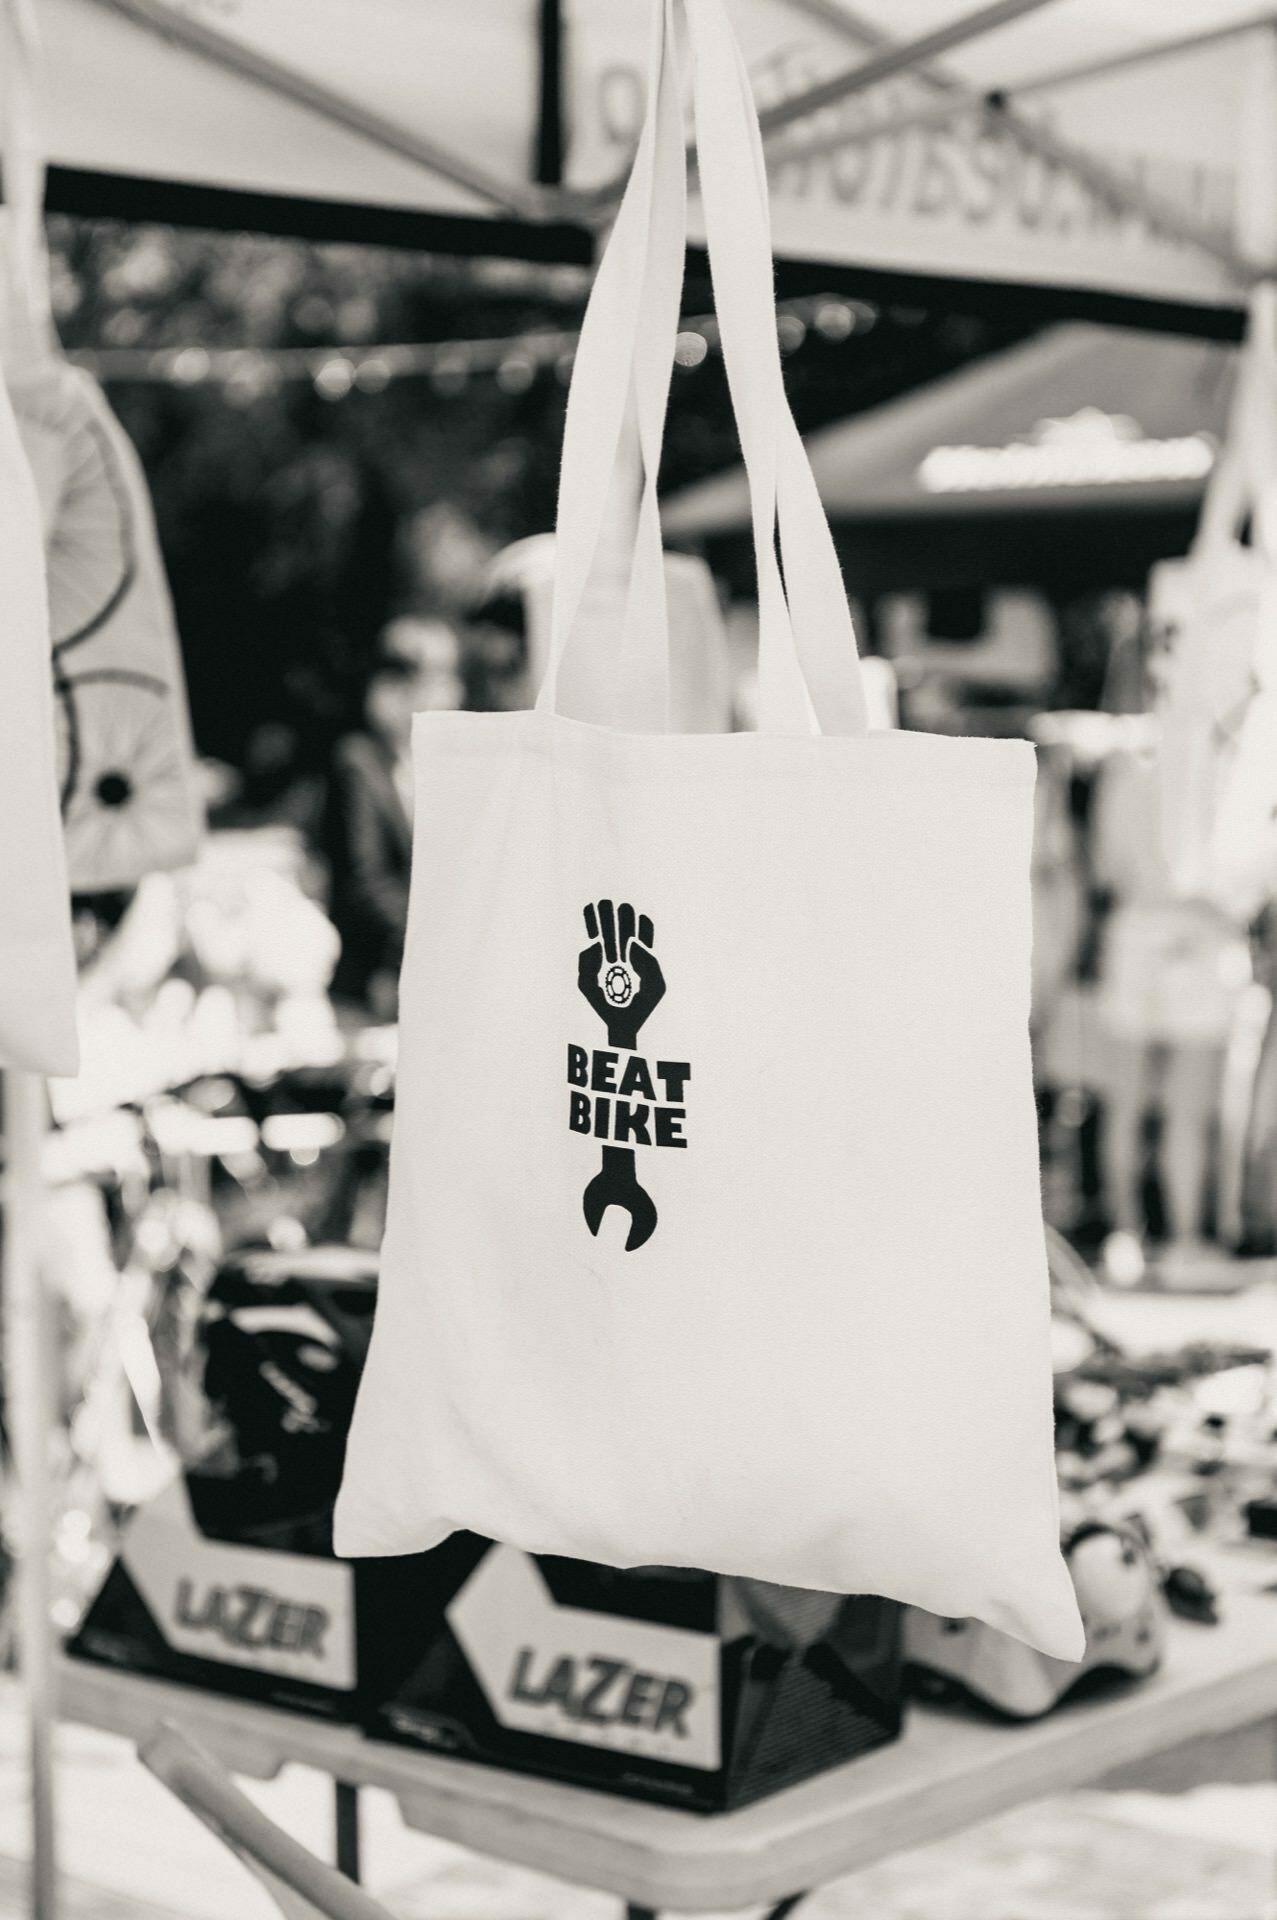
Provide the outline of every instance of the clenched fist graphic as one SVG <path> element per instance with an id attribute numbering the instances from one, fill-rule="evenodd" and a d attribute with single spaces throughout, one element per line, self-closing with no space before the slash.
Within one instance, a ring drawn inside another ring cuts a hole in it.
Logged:
<path id="1" fill-rule="evenodd" d="M 610 899 L 583 909 L 589 944 L 580 954 L 578 972 L 579 990 L 606 1025 L 610 1045 L 618 1049 L 635 1050 L 639 1031 L 666 991 L 662 969 L 653 951 L 654 927 L 648 916 L 637 916 L 629 902 L 616 907 Z"/>

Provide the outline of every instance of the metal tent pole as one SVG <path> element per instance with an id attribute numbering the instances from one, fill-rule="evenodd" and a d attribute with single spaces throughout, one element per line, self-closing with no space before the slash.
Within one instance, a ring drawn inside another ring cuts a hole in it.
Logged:
<path id="1" fill-rule="evenodd" d="M 1055 3 L 1055 0 L 996 0 L 909 41 L 890 41 L 884 36 L 877 48 L 857 65 L 763 111 L 758 118 L 764 137 L 821 109 L 874 87 L 896 74 L 921 70 L 933 59 L 989 35 L 1000 28 Z"/>
<path id="2" fill-rule="evenodd" d="M 509 213 L 534 221 L 550 218 L 557 208 L 554 196 L 546 190 L 493 174 L 482 164 L 442 146 L 329 89 L 296 68 L 217 29 L 167 0 L 94 0 L 99 5 L 138 25 L 355 133 L 372 144 L 408 160 L 472 192 Z"/>
<path id="3" fill-rule="evenodd" d="M 1257 28 L 1275 23 L 1273 10 L 1270 6 L 1246 18 L 1152 42 L 1121 52 L 1084 60 L 1030 75 L 1007 83 L 1006 92 L 1018 101 L 1035 94 L 1058 92 L 1069 87 L 1104 78 L 1136 68 L 1145 68 L 1163 59 L 1182 57 L 1188 53 L 1201 51 L 1252 32 Z"/>
<path id="4" fill-rule="evenodd" d="M 994 92 L 976 90 L 937 60 L 937 35 L 905 44 L 840 0 L 791 0 L 799 9 L 871 47 L 876 63 L 909 54 L 908 71 L 942 95 L 936 109 L 948 102 L 949 113 L 925 107 L 909 108 L 839 142 L 817 134 L 811 142 L 799 138 L 783 150 L 785 157 L 802 157 L 824 145 L 858 145 L 912 124 L 928 125 L 977 111 L 1025 149 L 1062 167 L 1098 196 L 1141 217 L 1166 238 L 1194 246 L 1221 262 L 1245 289 L 1261 265 L 1277 261 L 1277 254 L 1244 245 L 1238 247 L 1204 220 L 1170 204 L 1099 157 L 1054 133 L 1040 120 L 1017 111 L 1020 89 L 1013 84 Z M 1156 43 L 1130 53 L 1121 64 L 1132 65 L 1225 36 L 1218 30 L 1208 35 L 1186 37 L 1175 43 Z M 1253 21 L 1230 24 L 1228 36 L 1254 29 Z M 961 43 L 950 37 L 946 51 Z M 1007 22 L 995 19 L 984 31 Z M 969 27 L 978 16 L 965 17 Z"/>
<path id="5" fill-rule="evenodd" d="M 55 1673 L 50 1607 L 50 1346 L 39 1268 L 39 1240 L 43 1193 L 41 1150 L 46 1124 L 46 1093 L 41 1077 L 10 1069 L 4 1074 L 3 1283 L 2 1322 L 5 1413 L 19 1496 L 19 1531 L 14 1572 L 19 1669 L 28 1724 L 32 1848 L 29 1910 L 34 1920 L 54 1920 L 58 1909 L 53 1764 Z"/>

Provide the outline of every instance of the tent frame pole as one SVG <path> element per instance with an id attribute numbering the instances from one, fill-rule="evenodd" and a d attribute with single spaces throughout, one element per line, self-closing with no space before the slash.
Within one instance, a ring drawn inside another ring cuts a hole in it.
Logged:
<path id="1" fill-rule="evenodd" d="M 1138 49 L 1029 76 L 1008 84 L 1005 90 L 1009 97 L 1020 100 L 1032 95 L 1058 91 L 1076 84 L 1081 84 L 1220 44 L 1277 23 L 1277 16 L 1270 7 L 1245 18 L 1222 26 L 1173 37 Z"/>
<path id="2" fill-rule="evenodd" d="M 1016 112 L 1010 94 L 980 95 L 934 65 L 934 59 L 1053 4 L 1056 0 L 994 0 L 912 41 L 902 42 L 852 14 L 842 14 L 822 0 L 794 0 L 799 7 L 874 48 L 858 65 L 767 109 L 759 118 L 765 136 L 906 71 L 944 91 L 950 108 L 938 122 L 976 111 L 1031 153 L 1071 173 L 1095 195 L 1141 219 L 1167 239 L 1193 247 L 1218 261 L 1244 290 L 1274 264 L 1249 258 L 1215 228 L 1170 204 L 1083 149 Z M 624 175 L 586 193 L 508 181 L 338 95 L 293 68 L 178 10 L 169 0 L 93 0 L 97 4 L 170 41 L 180 44 L 470 191 L 516 217 L 543 222 L 562 217 L 581 217 L 597 228 L 609 221 L 624 185 Z M 938 124 L 930 109 L 916 110 L 873 129 L 795 143 L 784 150 L 786 160 L 815 154 L 833 145 L 854 146 L 913 125 Z M 1115 64 L 1133 64 L 1221 34 L 1156 46 Z M 561 36 L 560 9 L 544 0 L 541 42 L 552 24 Z M 1242 32 L 1247 22 L 1225 31 Z"/>
<path id="3" fill-rule="evenodd" d="M 1243 291 L 1272 268 L 1270 264 L 1252 258 L 1219 229 L 1196 218 L 1073 143 L 1061 138 L 1045 125 L 1008 112 L 1005 103 L 993 97 L 981 104 L 990 124 L 1003 127 L 1022 149 L 1063 168 L 1100 198 L 1144 220 L 1151 230 L 1170 240 L 1190 245 L 1225 267 Z"/>
<path id="4" fill-rule="evenodd" d="M 777 165 L 798 164 L 826 153 L 846 151 L 911 132 L 950 125 L 961 118 L 979 115 L 992 129 L 1000 128 L 1025 149 L 1068 172 L 1106 203 L 1142 218 L 1162 236 L 1197 248 L 1217 259 L 1245 288 L 1263 274 L 1260 262 L 1234 246 L 1227 235 L 1188 214 L 1051 131 L 1048 127 L 1024 119 L 999 97 L 985 97 L 948 90 L 940 98 L 924 106 L 906 108 L 869 126 L 792 140 L 768 148 L 769 159 Z"/>
<path id="5" fill-rule="evenodd" d="M 1015 20 L 1054 4 L 1057 0 L 997 0 L 908 42 L 898 41 L 883 33 L 862 36 L 845 20 L 840 21 L 826 13 L 821 0 L 798 0 L 801 6 L 814 5 L 820 16 L 852 38 L 871 38 L 873 51 L 859 63 L 759 113 L 759 122 L 764 141 L 790 124 L 866 90 L 899 73 L 912 70 L 923 73 L 923 63 L 935 55 L 980 38 Z M 628 164 L 616 177 L 576 197 L 576 209 L 601 225 L 611 217 L 628 178 Z M 695 168 L 695 146 L 688 147 L 689 171 Z"/>
<path id="6" fill-rule="evenodd" d="M 563 0 L 538 0 L 538 40 L 539 62 L 538 112 L 535 136 L 535 179 L 543 187 L 557 189 L 561 187 L 565 154 L 564 94 L 565 37 L 563 17 Z"/>
<path id="7" fill-rule="evenodd" d="M 944 95 L 931 106 L 905 109 L 871 127 L 795 140 L 777 150 L 769 141 L 769 153 L 788 162 L 866 144 L 892 133 L 939 125 L 975 112 L 1016 141 L 1021 148 L 1069 172 L 1101 200 L 1145 221 L 1151 230 L 1175 242 L 1193 247 L 1219 262 L 1245 291 L 1269 266 L 1235 247 L 1225 233 L 1168 202 L 1097 157 L 1016 111 L 1009 94 L 978 92 L 933 63 L 936 55 L 980 38 L 1055 0 L 1000 0 L 913 41 L 901 42 L 854 14 L 830 7 L 826 0 L 792 0 L 801 10 L 874 49 L 859 65 L 789 98 L 759 116 L 764 137 L 902 72 L 910 72 Z M 599 224 L 609 216 L 624 185 L 624 175 L 578 199 L 578 209 Z"/>
<path id="8" fill-rule="evenodd" d="M 547 221 L 560 213 L 558 194 L 504 178 L 334 92 L 288 64 L 252 48 L 170 4 L 168 0 L 92 0 L 97 5 L 166 40 L 197 53 L 212 62 L 343 127 L 373 144 L 472 192 L 506 212 L 526 219 Z"/>
<path id="9" fill-rule="evenodd" d="M 915 76 L 945 95 L 933 107 L 907 109 L 869 129 L 807 142 L 796 141 L 782 151 L 785 159 L 797 159 L 833 148 L 863 145 L 886 134 L 945 123 L 967 112 L 978 112 L 1030 152 L 1065 169 L 1101 198 L 1145 220 L 1151 229 L 1176 242 L 1196 247 L 1224 265 L 1244 289 L 1271 267 L 1266 257 L 1252 258 L 1249 249 L 1239 250 L 1222 232 L 1158 197 L 1089 152 L 1015 110 L 1016 87 L 980 94 L 932 60 L 935 50 L 920 51 L 921 42 L 899 43 L 874 23 L 823 0 L 790 0 L 801 10 L 850 37 L 872 46 L 878 59 L 895 49 L 902 55 L 912 50 L 909 66 Z M 1132 65 L 1203 41 L 1249 31 L 1275 21 L 1270 11 L 1226 29 L 1144 49 L 1112 64 Z M 811 95 L 800 95 L 784 105 L 794 106 Z"/>
<path id="10" fill-rule="evenodd" d="M 907 71 L 921 71 L 932 58 L 980 39 L 1017 20 L 1056 4 L 1058 0 L 994 0 L 989 4 L 910 41 L 894 41 L 885 35 L 875 50 L 860 63 L 761 112 L 758 119 L 764 138 L 796 121 Z"/>
<path id="11" fill-rule="evenodd" d="M 30 1912 L 34 1920 L 55 1920 L 58 1911 L 53 1753 L 56 1673 L 51 1615 L 51 1373 L 53 1351 L 39 1261 L 40 1225 L 44 1199 L 42 1147 L 47 1121 L 46 1092 L 41 1076 L 9 1068 L 4 1074 L 3 1275 L 2 1329 L 5 1418 L 17 1492 L 17 1538 L 13 1543 L 18 1665 L 26 1714 L 29 1750 L 31 1823 Z"/>

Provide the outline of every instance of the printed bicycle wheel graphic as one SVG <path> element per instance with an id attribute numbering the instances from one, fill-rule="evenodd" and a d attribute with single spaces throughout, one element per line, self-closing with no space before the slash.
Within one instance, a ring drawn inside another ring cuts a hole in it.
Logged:
<path id="1" fill-rule="evenodd" d="M 156 677 L 125 669 L 103 669 L 71 675 L 55 670 L 58 769 L 67 852 L 73 886 L 84 892 L 132 883 L 138 873 L 182 860 L 189 830 L 189 806 L 185 762 L 167 710 L 171 689 Z"/>
<path id="2" fill-rule="evenodd" d="M 124 474 L 108 433 L 92 410 L 91 400 L 70 368 L 42 369 L 38 379 L 17 383 L 13 397 L 20 431 L 36 482 L 45 521 L 51 635 L 55 660 L 99 633 L 124 601 L 135 579 L 136 563 L 133 516 Z"/>

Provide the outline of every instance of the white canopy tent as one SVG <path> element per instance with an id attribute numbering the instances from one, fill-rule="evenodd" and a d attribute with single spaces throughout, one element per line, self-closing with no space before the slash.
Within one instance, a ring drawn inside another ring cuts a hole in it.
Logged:
<path id="1" fill-rule="evenodd" d="M 935 279 L 1023 284 L 1218 312 L 1241 307 L 1249 281 L 1277 258 L 1271 179 L 1277 168 L 1277 19 L 1247 0 L 999 0 L 734 0 L 733 9 L 769 134 L 776 250 L 782 260 Z M 214 9 L 179 0 L 36 0 L 44 38 L 52 204 L 76 210 L 585 261 L 613 202 L 639 122 L 646 0 L 234 0 Z"/>

